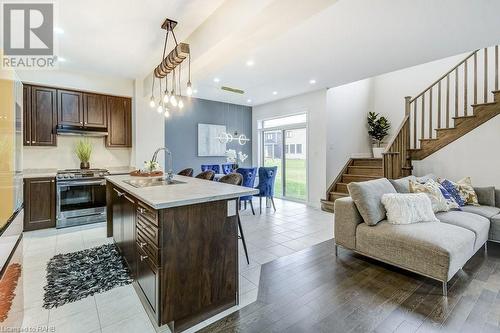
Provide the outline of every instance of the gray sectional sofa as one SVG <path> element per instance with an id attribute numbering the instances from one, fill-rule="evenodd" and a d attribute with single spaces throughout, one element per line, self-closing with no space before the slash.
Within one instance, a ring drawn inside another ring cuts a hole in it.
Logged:
<path id="1" fill-rule="evenodd" d="M 366 207 L 362 207 L 363 214 L 358 210 L 359 202 L 355 203 L 351 197 L 342 198 L 335 201 L 335 219 L 334 228 L 335 252 L 337 256 L 337 245 L 365 256 L 408 270 L 442 282 L 443 288 L 443 295 L 447 295 L 447 283 L 481 247 L 487 248 L 487 240 L 500 242 L 500 191 L 488 186 L 488 188 L 475 188 L 481 206 L 464 206 L 462 211 L 452 211 L 436 213 L 436 217 L 442 222 L 426 222 L 403 225 L 395 225 L 383 220 L 375 225 L 366 224 L 362 217 L 374 212 L 366 212 Z M 388 188 L 388 184 L 392 184 L 395 192 L 407 192 L 408 177 L 396 181 L 383 178 L 363 183 L 380 190 L 373 193 L 368 192 L 367 199 L 373 202 L 381 199 L 380 188 Z M 368 205 L 369 209 L 376 211 L 381 205 L 377 207 Z"/>

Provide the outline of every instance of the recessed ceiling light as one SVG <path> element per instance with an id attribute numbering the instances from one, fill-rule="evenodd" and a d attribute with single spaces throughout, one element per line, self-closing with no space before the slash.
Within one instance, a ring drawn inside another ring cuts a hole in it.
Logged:
<path id="1" fill-rule="evenodd" d="M 66 59 L 62 57 L 57 56 L 57 61 L 60 62 L 66 62 Z"/>
<path id="2" fill-rule="evenodd" d="M 62 28 L 56 27 L 55 26 L 54 31 L 56 34 L 64 34 L 64 30 Z"/>
<path id="3" fill-rule="evenodd" d="M 216 77 L 212 80 L 216 83 L 220 82 L 220 79 L 217 77 Z"/>
<path id="4" fill-rule="evenodd" d="M 271 94 L 276 95 L 279 93 L 277 91 L 272 91 L 274 92 Z"/>
<path id="5" fill-rule="evenodd" d="M 247 60 L 246 65 L 246 66 L 250 67 L 254 65 L 254 61 L 252 60 Z"/>
<path id="6" fill-rule="evenodd" d="M 251 99 L 247 99 L 247 103 L 252 103 L 252 100 Z"/>
<path id="7" fill-rule="evenodd" d="M 308 81 L 310 82 L 308 83 L 312 84 L 316 84 L 316 80 L 314 79 L 312 79 Z"/>

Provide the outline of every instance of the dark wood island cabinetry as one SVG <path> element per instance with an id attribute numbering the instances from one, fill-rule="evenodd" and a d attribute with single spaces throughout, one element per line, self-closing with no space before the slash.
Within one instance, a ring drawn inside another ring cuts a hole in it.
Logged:
<path id="1" fill-rule="evenodd" d="M 130 176 L 107 176 L 108 220 L 108 236 L 112 236 L 127 264 L 134 278 L 134 286 L 152 321 L 158 326 L 168 325 L 172 330 L 179 331 L 190 327 L 222 311 L 238 304 L 238 237 L 236 207 L 237 197 L 255 190 L 242 188 L 241 192 L 235 192 L 232 198 L 215 198 L 201 202 L 176 203 L 167 208 L 156 208 L 144 202 L 140 195 L 134 195 L 129 186 L 123 186 L 117 179 L 124 179 Z M 211 181 L 191 180 L 197 185 L 213 185 Z M 238 187 L 222 184 L 214 184 L 231 187 L 225 189 L 241 191 Z M 163 186 L 165 191 L 174 191 L 173 186 Z M 193 186 L 193 184 L 180 184 L 175 186 Z M 148 193 L 148 188 L 136 193 Z"/>

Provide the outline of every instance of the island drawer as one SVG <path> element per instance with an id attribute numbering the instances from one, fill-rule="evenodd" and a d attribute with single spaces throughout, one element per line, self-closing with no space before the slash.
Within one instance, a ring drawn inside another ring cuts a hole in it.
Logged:
<path id="1" fill-rule="evenodd" d="M 138 230 L 137 233 L 137 246 L 146 253 L 153 263 L 157 266 L 159 265 L 159 259 L 160 255 L 158 247 L 151 243 L 151 241 Z"/>
<path id="2" fill-rule="evenodd" d="M 136 229 L 139 231 L 151 241 L 152 241 L 154 245 L 159 246 L 159 229 L 148 220 L 143 218 L 142 216 L 138 215 L 137 218 Z"/>
<path id="3" fill-rule="evenodd" d="M 137 207 L 137 214 L 143 218 L 149 220 L 153 224 L 158 227 L 158 211 L 139 201 Z"/>
<path id="4" fill-rule="evenodd" d="M 137 246 L 138 259 L 137 266 L 137 277 L 136 282 L 140 287 L 141 291 L 154 315 L 158 314 L 159 306 L 159 270 L 151 261 L 148 254 L 145 253 L 144 250 Z"/>

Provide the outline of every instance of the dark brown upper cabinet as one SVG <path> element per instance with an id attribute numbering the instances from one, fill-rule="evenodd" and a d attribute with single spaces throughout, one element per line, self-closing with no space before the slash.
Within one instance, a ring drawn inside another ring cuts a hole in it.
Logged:
<path id="1" fill-rule="evenodd" d="M 89 127 L 100 128 L 107 128 L 106 96 L 97 94 L 84 93 L 83 96 L 84 121 L 84 125 Z"/>
<path id="2" fill-rule="evenodd" d="M 107 96 L 108 134 L 106 141 L 106 147 L 131 147 L 132 145 L 131 111 L 131 102 L 130 98 Z"/>
<path id="3" fill-rule="evenodd" d="M 39 146 L 55 146 L 57 143 L 56 129 L 57 123 L 57 93 L 56 89 L 37 86 L 32 86 L 26 85 L 24 88 L 24 136 L 24 145 Z"/>
<path id="4" fill-rule="evenodd" d="M 24 84 L 24 108 L 23 112 L 24 118 L 24 146 L 57 146 L 57 126 L 66 127 L 78 127 L 84 129 L 97 129 L 94 131 L 103 131 L 107 130 L 109 134 L 105 140 L 107 147 L 132 147 L 131 98 L 105 95 L 94 93 Z"/>
<path id="5" fill-rule="evenodd" d="M 55 227 L 56 223 L 56 212 L 55 201 L 56 199 L 55 178 L 36 178 L 24 179 L 24 203 L 25 207 L 24 220 L 24 231 L 35 230 Z"/>
<path id="6" fill-rule="evenodd" d="M 57 89 L 58 105 L 58 125 L 83 126 L 84 124 L 83 97 L 83 93 L 79 92 L 67 90 L 63 90 Z"/>

